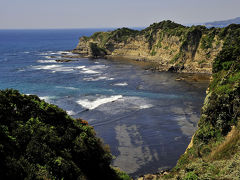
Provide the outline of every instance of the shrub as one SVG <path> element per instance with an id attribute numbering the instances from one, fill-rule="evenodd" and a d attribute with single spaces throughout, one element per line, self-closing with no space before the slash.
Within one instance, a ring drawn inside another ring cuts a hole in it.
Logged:
<path id="1" fill-rule="evenodd" d="M 198 180 L 199 179 L 197 175 L 192 171 L 190 172 L 188 172 L 183 179 L 184 180 Z"/>
<path id="2" fill-rule="evenodd" d="M 109 151 L 108 152 L 100 139 L 96 137 L 93 128 L 85 121 L 80 119 L 76 120 L 67 115 L 66 112 L 54 105 L 49 104 L 33 95 L 25 95 L 21 94 L 16 90 L 9 89 L 4 91 L 0 91 L 0 175 L 0 179 L 97 179 L 120 179 L 110 165 L 112 157 Z"/>

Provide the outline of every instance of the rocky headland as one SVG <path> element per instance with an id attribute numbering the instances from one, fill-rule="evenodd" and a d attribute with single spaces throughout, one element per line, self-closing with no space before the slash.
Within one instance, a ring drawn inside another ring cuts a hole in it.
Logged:
<path id="1" fill-rule="evenodd" d="M 132 30 L 127 28 L 118 29 L 111 32 L 98 32 L 89 37 L 81 37 L 78 45 L 72 52 L 83 57 L 129 58 L 141 61 L 148 61 L 156 63 L 156 70 L 193 73 L 205 73 L 212 74 L 206 97 L 203 105 L 197 130 L 184 154 L 180 157 L 175 167 L 168 171 L 163 171 L 155 175 L 151 174 L 143 176 L 140 180 L 161 179 L 181 179 L 186 180 L 209 179 L 240 179 L 240 58 L 240 25 L 233 24 L 223 28 L 214 28 L 208 29 L 203 26 L 186 27 L 169 21 L 164 21 L 153 25 L 141 31 Z M 63 110 L 32 95 L 24 95 L 15 90 L 0 91 L 0 168 L 0 179 L 122 179 L 129 180 L 130 176 L 110 166 L 112 157 L 108 149 L 96 135 L 92 127 L 85 121 L 81 119 L 73 119 Z"/>
<path id="2" fill-rule="evenodd" d="M 204 73 L 211 74 L 211 80 L 208 88 L 206 92 L 206 96 L 198 125 L 198 129 L 195 133 L 185 153 L 181 156 L 176 165 L 173 169 L 167 172 L 163 171 L 162 173 L 146 175 L 139 179 L 153 179 L 240 179 L 240 140 L 239 142 L 240 134 L 240 25 L 232 24 L 224 28 L 211 28 L 209 29 L 204 26 L 196 26 L 188 27 L 169 21 L 164 21 L 159 23 L 154 23 L 147 28 L 141 31 L 132 30 L 127 28 L 123 28 L 108 32 L 98 32 L 89 37 L 81 37 L 77 46 L 72 52 L 78 54 L 83 57 L 100 58 L 128 58 L 140 61 L 145 61 L 157 63 L 155 69 L 161 71 L 167 71 L 191 73 Z"/>
<path id="3" fill-rule="evenodd" d="M 212 64 L 214 59 L 221 50 L 223 46 L 224 40 L 223 29 L 215 28 L 208 29 L 204 26 L 196 26 L 188 27 L 169 21 L 163 21 L 161 22 L 152 24 L 147 28 L 140 31 L 123 28 L 108 32 L 98 32 L 89 37 L 81 37 L 77 46 L 72 52 L 80 55 L 83 57 L 100 58 L 98 57 L 113 58 L 127 58 L 139 61 L 148 61 L 156 63 L 155 70 L 194 73 L 212 73 Z"/>

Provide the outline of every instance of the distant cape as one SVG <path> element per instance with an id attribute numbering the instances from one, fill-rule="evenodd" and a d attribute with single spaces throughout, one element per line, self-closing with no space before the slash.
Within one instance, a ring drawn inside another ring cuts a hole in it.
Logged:
<path id="1" fill-rule="evenodd" d="M 237 17 L 235 18 L 227 20 L 217 21 L 203 23 L 204 26 L 205 24 L 205 26 L 210 28 L 211 27 L 225 27 L 231 24 L 240 24 L 240 17 Z"/>

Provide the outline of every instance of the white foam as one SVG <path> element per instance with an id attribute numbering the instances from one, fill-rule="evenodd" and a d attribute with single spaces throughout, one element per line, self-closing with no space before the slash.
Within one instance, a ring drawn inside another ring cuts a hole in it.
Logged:
<path id="1" fill-rule="evenodd" d="M 92 70 L 87 68 L 83 68 L 82 70 L 84 70 L 80 72 L 82 73 L 87 74 L 99 74 L 100 72 Z"/>
<path id="2" fill-rule="evenodd" d="M 39 55 L 63 55 L 64 54 L 73 55 L 71 52 L 67 51 L 55 51 L 57 52 L 50 51 L 46 51 L 48 52 L 39 53 Z"/>
<path id="3" fill-rule="evenodd" d="M 37 60 L 37 62 L 42 63 L 57 63 L 56 60 Z"/>
<path id="4" fill-rule="evenodd" d="M 70 110 L 66 112 L 68 113 L 67 114 L 71 116 L 76 115 L 76 113 L 74 111 Z"/>
<path id="5" fill-rule="evenodd" d="M 62 66 L 60 65 L 44 65 L 46 66 L 42 65 L 38 65 L 40 66 L 33 66 L 34 69 L 43 70 L 49 70 L 59 68 Z"/>
<path id="6" fill-rule="evenodd" d="M 81 105 L 83 107 L 90 110 L 94 109 L 104 104 L 112 102 L 117 100 L 123 97 L 121 96 L 123 95 L 117 95 L 108 97 L 100 98 L 95 99 L 97 100 L 91 101 L 90 101 L 87 99 L 78 100 L 77 103 Z"/>
<path id="7" fill-rule="evenodd" d="M 150 104 L 144 104 L 146 105 L 141 105 L 140 104 L 139 109 L 147 109 L 152 107 L 154 106 Z"/>
<path id="8" fill-rule="evenodd" d="M 37 54 L 40 55 L 48 55 L 52 54 L 52 51 L 46 51 L 48 52 L 44 52 Z"/>
<path id="9" fill-rule="evenodd" d="M 96 78 L 90 77 L 86 78 L 83 78 L 84 81 L 95 81 L 104 80 L 108 77 L 98 77 Z"/>
<path id="10" fill-rule="evenodd" d="M 55 98 L 54 96 L 42 96 L 38 98 L 42 99 L 40 100 L 45 100 L 47 102 L 51 102 L 49 101 Z"/>
<path id="11" fill-rule="evenodd" d="M 46 59 L 54 59 L 50 56 L 45 56 Z"/>
<path id="12" fill-rule="evenodd" d="M 127 86 L 129 84 L 125 82 L 121 83 L 117 83 L 113 84 L 115 86 Z"/>
<path id="13" fill-rule="evenodd" d="M 31 66 L 34 68 L 32 69 L 43 70 L 51 70 L 53 72 L 69 72 L 74 71 L 74 67 L 69 67 L 61 65 L 40 65 L 36 66 Z"/>
<path id="14" fill-rule="evenodd" d="M 75 69 L 82 69 L 86 67 L 87 66 L 76 66 Z"/>
<path id="15" fill-rule="evenodd" d="M 79 69 L 80 71 L 80 73 L 87 74 L 99 74 L 100 72 L 93 70 L 90 68 L 86 68 L 86 66 L 78 66 L 76 67 L 75 68 L 75 69 Z"/>
<path id="16" fill-rule="evenodd" d="M 101 70 L 106 68 L 109 66 L 103 65 L 94 65 L 92 66 L 87 67 L 85 66 L 78 66 L 74 68 L 82 70 L 79 72 L 86 74 L 98 74 L 101 72 L 97 70 Z"/>
<path id="17" fill-rule="evenodd" d="M 73 71 L 77 71 L 81 74 L 98 74 L 102 73 L 101 71 L 97 71 L 97 69 L 102 69 L 108 67 L 104 65 L 89 66 L 91 67 L 81 66 L 68 66 L 57 64 L 59 65 L 43 65 L 33 66 L 32 65 L 33 69 L 44 70 L 51 70 L 55 72 L 62 72 Z M 39 60 L 36 62 L 43 63 L 59 63 L 54 60 Z M 112 78 L 111 80 L 113 80 Z"/>
<path id="18" fill-rule="evenodd" d="M 71 90 L 78 90 L 78 88 L 72 87 L 68 87 L 60 86 L 56 86 L 56 88 L 61 88 Z"/>
<path id="19" fill-rule="evenodd" d="M 71 52 L 67 51 L 58 51 L 54 53 L 57 54 L 61 54 L 59 55 L 64 54 L 70 54 L 68 55 L 73 54 Z"/>
<path id="20" fill-rule="evenodd" d="M 109 80 L 114 80 L 114 78 L 110 78 L 103 76 L 99 76 L 101 77 L 91 77 L 83 78 L 84 81 L 95 81 L 104 80 L 111 81 Z"/>

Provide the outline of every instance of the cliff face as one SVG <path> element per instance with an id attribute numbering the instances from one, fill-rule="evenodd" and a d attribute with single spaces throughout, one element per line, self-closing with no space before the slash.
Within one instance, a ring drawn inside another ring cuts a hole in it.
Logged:
<path id="1" fill-rule="evenodd" d="M 153 24 L 147 28 L 141 31 L 132 30 L 127 28 L 118 29 L 111 32 L 98 32 L 89 37 L 81 37 L 77 47 L 72 51 L 86 57 L 123 57 L 138 60 L 144 60 L 154 62 L 159 65 L 156 69 L 167 71 L 185 72 L 196 73 L 211 73 L 212 64 L 214 59 L 221 50 L 223 45 L 223 37 L 221 36 L 222 29 L 207 29 L 203 26 L 186 27 L 169 21 L 165 21 Z"/>
<path id="2" fill-rule="evenodd" d="M 240 163 L 240 105 L 240 25 L 233 24 L 221 29 L 217 28 L 206 29 L 202 26 L 187 27 L 167 21 L 160 22 L 162 23 L 154 24 L 141 31 L 136 31 L 125 28 L 116 30 L 112 32 L 99 32 L 90 37 L 82 37 L 77 47 L 73 52 L 78 53 L 86 57 L 117 57 L 119 56 L 139 60 L 145 60 L 155 62 L 159 65 L 158 70 L 168 70 L 180 72 L 189 72 L 212 73 L 212 77 L 202 109 L 201 117 L 198 125 L 198 129 L 194 135 L 190 144 L 186 151 L 180 158 L 176 166 L 169 172 L 164 175 L 147 175 L 140 179 L 240 179 Z"/>
<path id="3" fill-rule="evenodd" d="M 179 72 L 189 72 L 212 73 L 212 77 L 202 109 L 200 120 L 198 124 L 198 129 L 194 135 L 190 144 L 186 151 L 180 158 L 176 166 L 169 172 L 164 173 L 164 175 L 148 175 L 139 179 L 236 179 L 240 179 L 240 93 L 240 25 L 233 24 L 223 28 L 215 28 L 207 29 L 202 26 L 185 27 L 170 21 L 165 21 L 155 24 L 141 31 L 136 31 L 125 28 L 120 29 L 110 32 L 100 32 L 96 33 L 90 37 L 82 37 L 79 42 L 78 46 L 72 51 L 86 57 L 117 57 L 119 56 L 139 60 L 143 60 L 155 62 L 159 65 L 158 70 L 169 70 Z"/>
<path id="4" fill-rule="evenodd" d="M 202 109 L 200 120 L 198 124 L 198 129 L 195 133 L 189 146 L 185 153 L 180 158 L 177 164 L 169 173 L 165 173 L 165 175 L 155 175 L 154 177 L 158 179 L 240 179 L 240 98 L 240 25 L 230 25 L 222 31 L 223 41 L 224 41 L 222 49 L 213 61 L 213 74 Z"/>
<path id="5" fill-rule="evenodd" d="M 230 25 L 223 30 L 222 33 L 224 43 L 221 51 L 213 61 L 213 72 L 212 79 L 209 86 L 202 111 L 200 120 L 198 124 L 199 127 L 192 139 L 192 145 L 187 150 L 185 154 L 181 156 L 174 170 L 171 178 L 180 178 L 195 177 L 195 179 L 240 179 L 240 158 L 239 160 L 240 154 L 240 25 Z"/>

